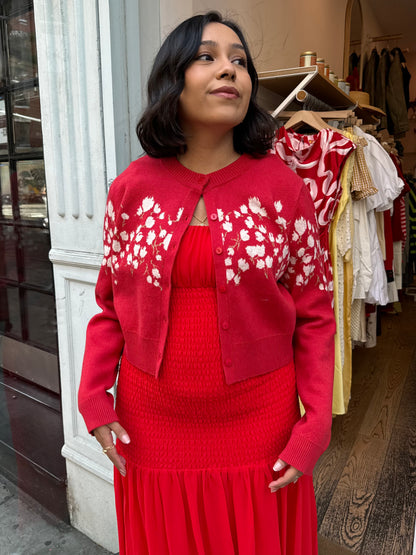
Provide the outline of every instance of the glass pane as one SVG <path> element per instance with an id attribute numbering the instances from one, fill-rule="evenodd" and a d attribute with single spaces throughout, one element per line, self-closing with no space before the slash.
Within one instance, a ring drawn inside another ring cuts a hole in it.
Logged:
<path id="1" fill-rule="evenodd" d="M 20 214 L 20 219 L 33 220 L 40 220 L 45 227 L 47 226 L 47 215 L 46 192 L 44 166 L 44 160 L 35 160 L 31 161 L 25 161 L 17 162 L 17 176 Z"/>
<path id="2" fill-rule="evenodd" d="M 8 163 L 0 162 L 0 217 L 10 219 L 12 219 L 13 215 L 12 208 L 11 189 L 10 180 L 9 165 Z"/>
<path id="3" fill-rule="evenodd" d="M 21 339 L 21 324 L 20 313 L 19 292 L 17 288 L 5 285 L 5 284 L 0 278 L 0 332 L 11 335 L 17 338 Z"/>
<path id="4" fill-rule="evenodd" d="M 33 291 L 26 291 L 26 304 L 28 327 L 28 339 L 40 346 L 50 349 L 55 352 L 57 349 L 56 326 L 55 303 L 54 296 Z"/>
<path id="5" fill-rule="evenodd" d="M 51 292 L 53 288 L 53 282 L 52 265 L 48 258 L 50 247 L 49 231 L 45 229 L 23 229 L 21 232 L 21 243 L 23 248 L 24 266 L 25 282 L 33 285 L 46 286 Z"/>
<path id="6" fill-rule="evenodd" d="M 35 33 L 33 11 L 31 10 L 12 17 L 8 21 L 9 64 L 10 80 L 12 85 L 20 82 L 37 77 L 37 63 Z"/>
<path id="7" fill-rule="evenodd" d="M 39 90 L 37 87 L 32 89 L 27 89 L 16 92 L 12 95 L 13 129 L 14 137 L 14 144 L 15 152 L 42 151 L 42 135 L 40 109 Z"/>
<path id="8" fill-rule="evenodd" d="M 5 103 L 4 98 L 0 98 L 0 154 L 8 154 L 7 131 L 7 125 L 6 116 Z M 1 55 L 0 58 L 1 61 Z"/>
<path id="9" fill-rule="evenodd" d="M 18 281 L 18 273 L 16 256 L 17 240 L 14 228 L 10 226 L 2 225 L 0 228 L 0 279 L 3 277 L 7 278 L 11 280 Z"/>

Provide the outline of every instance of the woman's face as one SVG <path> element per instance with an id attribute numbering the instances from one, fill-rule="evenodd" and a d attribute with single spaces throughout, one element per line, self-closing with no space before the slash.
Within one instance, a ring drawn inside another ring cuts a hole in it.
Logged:
<path id="1" fill-rule="evenodd" d="M 179 109 L 180 122 L 186 135 L 193 134 L 196 130 L 214 126 L 223 131 L 231 130 L 244 120 L 249 104 L 252 88 L 251 79 L 247 70 L 247 58 L 243 45 L 235 32 L 225 25 L 218 23 L 209 23 L 203 30 L 200 47 L 194 60 L 185 71 L 185 81 L 184 88 L 180 96 Z"/>

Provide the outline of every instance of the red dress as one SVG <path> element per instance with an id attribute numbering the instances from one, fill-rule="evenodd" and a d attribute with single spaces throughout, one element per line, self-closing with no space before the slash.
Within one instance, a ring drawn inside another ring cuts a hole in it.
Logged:
<path id="1" fill-rule="evenodd" d="M 117 391 L 117 414 L 132 440 L 128 446 L 117 443 L 118 450 L 126 459 L 127 476 L 123 478 L 115 469 L 115 489 L 120 551 L 120 555 L 317 555 L 317 519 L 312 477 L 306 476 L 273 494 L 267 485 L 280 474 L 273 471 L 272 467 L 289 438 L 292 426 L 300 418 L 293 363 L 270 373 L 229 385 L 225 383 L 221 360 L 217 315 L 216 289 L 209 226 L 191 226 L 185 233 L 173 268 L 168 335 L 161 372 L 158 378 L 141 371 L 122 358 Z"/>

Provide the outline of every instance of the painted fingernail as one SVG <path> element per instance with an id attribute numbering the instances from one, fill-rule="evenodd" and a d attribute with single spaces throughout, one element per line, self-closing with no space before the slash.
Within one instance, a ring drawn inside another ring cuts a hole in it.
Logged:
<path id="1" fill-rule="evenodd" d="M 278 471 L 282 469 L 283 467 L 282 463 L 278 461 L 278 463 L 277 461 L 273 467 L 273 470 L 276 471 Z"/>

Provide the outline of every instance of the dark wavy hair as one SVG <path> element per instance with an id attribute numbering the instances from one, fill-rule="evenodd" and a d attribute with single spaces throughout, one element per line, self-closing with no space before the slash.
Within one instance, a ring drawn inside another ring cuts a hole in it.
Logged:
<path id="1" fill-rule="evenodd" d="M 194 16 L 184 21 L 171 32 L 165 40 L 156 56 L 148 82 L 148 104 L 136 128 L 140 143 L 147 154 L 157 158 L 173 156 L 186 152 L 186 140 L 179 120 L 179 99 L 184 87 L 185 71 L 194 59 L 198 52 L 204 27 L 210 23 L 220 23 L 227 26 L 235 32 L 241 41 L 247 56 L 247 68 L 252 84 L 252 91 L 247 113 L 244 120 L 234 128 L 234 148 L 236 152 L 260 156 L 266 154 L 271 146 L 276 126 L 272 117 L 257 104 L 258 76 L 243 33 L 235 22 L 223 19 L 219 12 L 211 11 L 205 14 Z"/>

